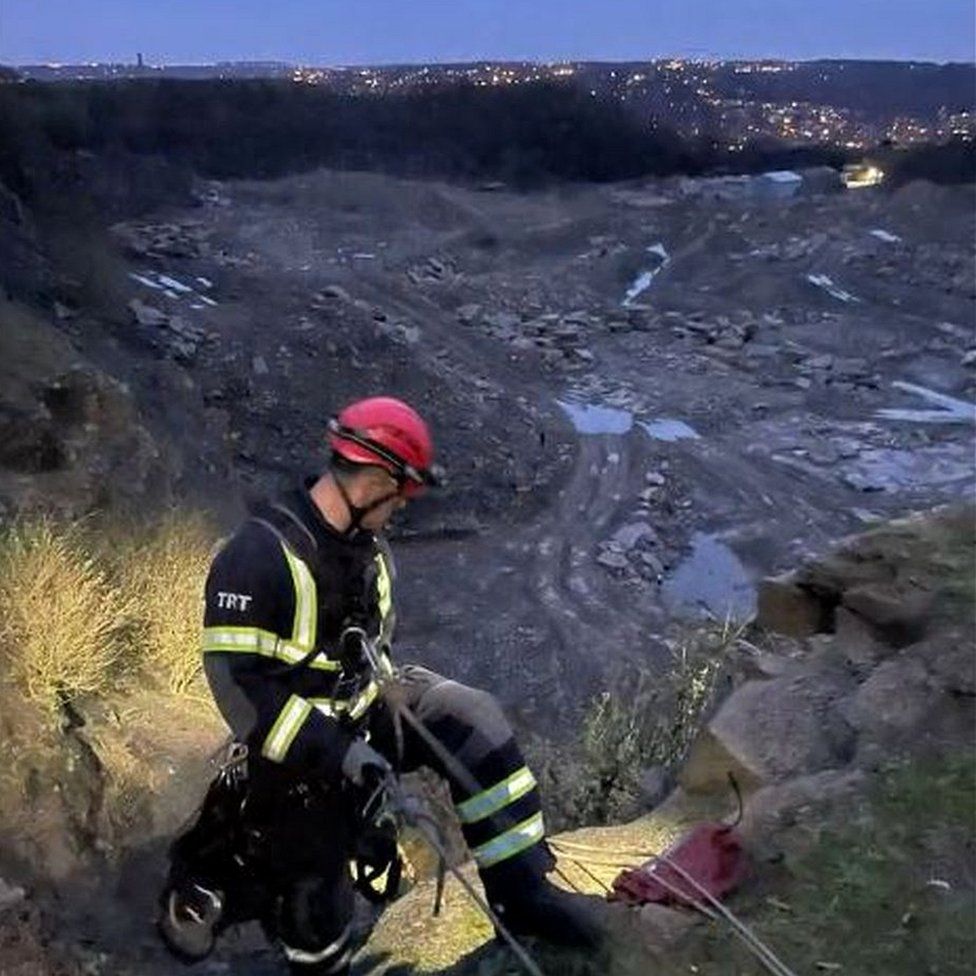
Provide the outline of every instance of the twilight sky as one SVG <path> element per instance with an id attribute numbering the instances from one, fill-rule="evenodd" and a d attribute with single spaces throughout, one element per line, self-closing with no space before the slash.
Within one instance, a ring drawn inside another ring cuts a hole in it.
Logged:
<path id="1" fill-rule="evenodd" d="M 149 63 L 194 63 L 224 60 L 279 60 L 298 63 L 335 64 L 523 59 L 631 60 L 673 55 L 700 57 L 781 57 L 795 59 L 826 57 L 976 61 L 976 17 L 973 0 L 0 0 L 0 62 L 13 63 L 104 61 L 133 61 L 140 50 Z"/>

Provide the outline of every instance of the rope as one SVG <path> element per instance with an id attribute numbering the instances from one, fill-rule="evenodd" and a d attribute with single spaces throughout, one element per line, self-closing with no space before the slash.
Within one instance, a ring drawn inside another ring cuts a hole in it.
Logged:
<path id="1" fill-rule="evenodd" d="M 411 807 L 406 801 L 396 776 L 388 773 L 387 784 L 392 800 L 392 808 L 399 811 L 406 822 L 417 828 L 422 836 L 439 857 L 441 865 L 445 865 L 474 903 L 488 918 L 530 976 L 545 976 L 528 953 L 512 935 L 489 904 L 475 889 L 456 867 L 450 864 L 447 852 L 440 839 L 438 826 L 431 816 Z M 442 883 L 439 877 L 437 899 L 441 899 Z"/>
<path id="2" fill-rule="evenodd" d="M 751 929 L 735 916 L 730 909 L 717 899 L 688 872 L 666 855 L 654 855 L 654 859 L 663 863 L 672 868 L 694 888 L 726 921 L 734 931 L 775 976 L 796 976 Z"/>
<path id="3" fill-rule="evenodd" d="M 488 918 L 530 976 L 544 976 L 540 968 L 507 928 L 490 905 L 449 861 L 448 854 L 439 836 L 439 830 L 433 818 L 405 802 L 403 792 L 395 775 L 389 772 L 386 777 L 386 784 L 394 806 L 407 822 L 417 827 L 424 838 L 437 854 L 441 865 L 445 865 L 474 903 Z M 396 722 L 404 721 L 421 737 L 450 773 L 474 796 L 482 791 L 480 784 L 467 768 L 440 743 L 399 697 L 394 676 L 382 667 L 375 649 L 364 633 L 361 642 L 382 696 L 392 711 Z M 435 907 L 439 910 L 443 884 L 439 881 Z"/>
<path id="4" fill-rule="evenodd" d="M 755 933 L 721 902 L 717 899 L 688 872 L 666 855 L 652 852 L 633 853 L 643 861 L 650 860 L 668 866 L 684 879 L 708 905 L 698 902 L 661 875 L 652 872 L 653 878 L 672 894 L 714 920 L 720 917 L 732 928 L 733 932 L 768 970 L 776 976 L 796 976 Z M 550 844 L 557 850 L 561 849 L 576 863 L 576 855 L 569 853 L 574 850 L 584 853 L 606 854 L 604 850 L 570 841 L 566 842 L 553 840 Z M 617 866 L 615 862 L 600 862 L 587 857 L 580 859 L 599 866 Z"/>

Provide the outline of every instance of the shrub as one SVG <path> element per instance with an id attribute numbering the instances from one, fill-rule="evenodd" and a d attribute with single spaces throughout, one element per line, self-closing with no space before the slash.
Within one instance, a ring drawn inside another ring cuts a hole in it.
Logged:
<path id="1" fill-rule="evenodd" d="M 642 772 L 660 766 L 668 776 L 683 760 L 717 694 L 722 671 L 729 649 L 738 639 L 742 629 L 728 622 L 687 632 L 674 646 L 670 665 L 659 671 L 641 670 L 619 686 L 630 691 L 605 691 L 592 700 L 585 714 L 578 760 L 569 777 L 550 774 L 554 822 L 571 826 L 617 822 L 640 812 Z"/>
<path id="2" fill-rule="evenodd" d="M 0 539 L 0 647 L 10 675 L 30 699 L 51 709 L 82 694 L 102 692 L 108 687 L 124 647 L 131 608 L 130 597 L 110 579 L 87 550 L 78 524 L 62 525 L 47 520 L 15 523 Z"/>
<path id="3" fill-rule="evenodd" d="M 152 525 L 126 531 L 111 548 L 113 574 L 134 610 L 134 627 L 129 664 L 164 684 L 171 693 L 184 694 L 191 689 L 201 669 L 201 639 L 203 590 L 215 537 L 203 518 L 194 514 L 171 512 Z"/>

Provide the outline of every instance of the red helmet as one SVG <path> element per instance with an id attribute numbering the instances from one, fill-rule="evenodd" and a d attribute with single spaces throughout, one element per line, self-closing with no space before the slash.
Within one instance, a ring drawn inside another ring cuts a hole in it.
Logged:
<path id="1" fill-rule="evenodd" d="M 437 479 L 432 469 L 434 449 L 428 426 L 415 410 L 400 400 L 389 397 L 374 397 L 357 401 L 345 407 L 328 425 L 328 442 L 333 451 L 350 462 L 384 467 L 400 482 L 402 493 L 410 497 L 419 494 L 426 486 L 436 484 Z"/>

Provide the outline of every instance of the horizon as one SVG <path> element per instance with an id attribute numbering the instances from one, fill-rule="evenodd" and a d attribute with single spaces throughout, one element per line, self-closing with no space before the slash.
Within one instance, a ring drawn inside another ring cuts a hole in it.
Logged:
<path id="1" fill-rule="evenodd" d="M 319 62 L 243 56 L 235 59 L 161 61 L 144 58 L 143 66 L 160 68 L 179 67 L 211 67 L 223 65 L 278 65 L 288 67 L 309 67 L 339 70 L 363 68 L 394 68 L 424 66 L 448 66 L 486 64 L 514 64 L 537 65 L 580 64 L 622 65 L 677 61 L 702 64 L 713 63 L 779 63 L 790 64 L 835 63 L 915 64 L 941 66 L 955 65 L 976 67 L 976 58 L 968 60 L 941 60 L 922 58 L 843 57 L 833 56 L 794 58 L 768 56 L 756 57 L 718 57 L 664 54 L 640 58 L 571 58 L 547 59 L 478 57 L 462 60 L 371 61 L 351 62 Z M 10 67 L 40 67 L 108 65 L 136 66 L 140 52 L 135 52 L 135 56 L 128 59 L 11 61 L 0 59 L 0 64 Z"/>
<path id="2" fill-rule="evenodd" d="M 408 6 L 400 0 L 287 0 L 269 13 L 262 0 L 155 0 L 151 5 L 124 0 L 4 0 L 0 10 L 0 61 L 13 65 L 129 63 L 139 51 L 154 66 L 252 61 L 308 65 L 379 66 L 505 62 L 588 62 L 625 63 L 668 59 L 726 61 L 789 61 L 846 60 L 946 64 L 975 62 L 976 11 L 969 0 L 823 0 L 815 7 L 806 0 L 701 0 L 693 6 L 671 0 L 534 0 L 533 4 L 513 6 L 498 0 L 413 0 Z"/>

